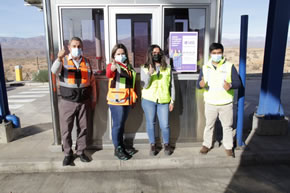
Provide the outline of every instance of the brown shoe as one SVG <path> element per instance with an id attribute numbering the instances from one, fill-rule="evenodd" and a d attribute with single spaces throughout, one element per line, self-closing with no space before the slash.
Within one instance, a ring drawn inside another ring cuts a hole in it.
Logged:
<path id="1" fill-rule="evenodd" d="M 202 154 L 206 154 L 211 150 L 205 146 L 202 146 L 201 150 L 200 148 L 200 153 Z"/>
<path id="2" fill-rule="evenodd" d="M 235 157 L 234 156 L 232 149 L 225 149 L 225 151 L 227 155 L 227 156 L 231 157 Z"/>

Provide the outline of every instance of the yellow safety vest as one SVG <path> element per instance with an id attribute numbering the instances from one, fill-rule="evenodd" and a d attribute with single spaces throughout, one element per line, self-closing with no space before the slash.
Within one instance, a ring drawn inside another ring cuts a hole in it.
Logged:
<path id="1" fill-rule="evenodd" d="M 155 102 L 162 103 L 169 103 L 171 100 L 170 88 L 171 74 L 171 67 L 169 66 L 164 70 L 163 71 L 161 67 L 159 77 L 156 72 L 156 71 L 151 75 L 151 79 L 148 88 L 142 88 L 142 98 Z M 142 68 L 146 74 L 149 72 L 148 68 L 146 68 L 142 67 Z"/>
<path id="2" fill-rule="evenodd" d="M 228 104 L 233 102 L 234 95 L 234 91 L 235 90 L 231 89 L 227 91 L 223 88 L 224 82 L 225 79 L 228 83 L 231 83 L 232 66 L 233 64 L 228 62 L 224 59 L 222 59 L 215 69 L 213 65 L 211 60 L 209 60 L 209 62 L 203 66 L 203 72 L 204 80 L 208 87 L 208 89 L 205 89 L 204 96 L 204 101 L 209 104 L 216 105 L 223 105 Z"/>

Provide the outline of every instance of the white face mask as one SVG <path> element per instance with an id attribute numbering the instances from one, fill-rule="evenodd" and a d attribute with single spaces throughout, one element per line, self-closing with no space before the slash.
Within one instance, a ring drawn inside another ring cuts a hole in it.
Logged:
<path id="1" fill-rule="evenodd" d="M 115 60 L 118 62 L 123 63 L 127 58 L 125 54 L 123 54 L 115 56 Z"/>
<path id="2" fill-rule="evenodd" d="M 82 50 L 79 48 L 71 48 L 71 55 L 74 57 L 80 57 L 82 54 Z"/>
<path id="3" fill-rule="evenodd" d="M 211 57 L 212 61 L 217 62 L 221 61 L 222 59 L 222 54 L 211 54 Z"/>

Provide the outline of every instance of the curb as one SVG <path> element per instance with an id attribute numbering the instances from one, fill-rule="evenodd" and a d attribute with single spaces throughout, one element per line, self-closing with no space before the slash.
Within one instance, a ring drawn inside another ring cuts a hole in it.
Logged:
<path id="1" fill-rule="evenodd" d="M 194 149 L 195 152 L 192 152 L 193 149 L 184 148 L 180 148 L 177 150 L 182 152 L 178 154 L 184 154 L 183 150 L 191 152 L 185 156 L 172 155 L 170 157 L 162 155 L 154 157 L 149 157 L 144 149 L 139 151 L 133 159 L 126 161 L 121 161 L 112 156 L 112 150 L 104 150 L 95 153 L 94 158 L 90 163 L 82 163 L 79 159 L 75 160 L 76 166 L 70 166 L 62 167 L 62 158 L 56 157 L 45 160 L 34 161 L 26 160 L 27 161 L 14 160 L 0 161 L 0 173 L 28 173 L 63 172 L 82 172 L 105 171 L 110 171 L 153 170 L 187 168 L 193 168 L 216 167 L 214 168 L 232 167 L 236 168 L 240 166 L 264 164 L 281 164 L 290 163 L 290 151 L 278 151 L 262 152 L 256 153 L 249 151 L 236 150 L 236 158 L 227 157 L 224 153 L 224 151 L 220 152 L 222 148 L 218 148 L 218 150 L 212 152 L 207 155 L 201 155 L 196 152 L 197 149 Z M 108 154 L 110 158 L 102 159 L 102 154 Z M 146 155 L 147 159 L 143 159 Z M 163 155 L 163 152 L 158 153 Z"/>
<path id="2" fill-rule="evenodd" d="M 251 74 L 246 74 L 246 79 L 249 80 L 262 79 L 262 73 L 255 73 Z M 290 79 L 290 73 L 284 73 L 283 75 L 283 79 Z"/>
<path id="3" fill-rule="evenodd" d="M 40 82 L 24 81 L 14 81 L 10 82 L 6 82 L 6 87 L 19 86 L 25 86 L 23 85 L 30 86 L 42 86 L 47 85 L 47 86 L 49 85 L 48 82 Z"/>

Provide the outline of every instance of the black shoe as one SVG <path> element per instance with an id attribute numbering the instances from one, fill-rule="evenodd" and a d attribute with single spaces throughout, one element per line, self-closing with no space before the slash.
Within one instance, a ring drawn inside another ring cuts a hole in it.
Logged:
<path id="1" fill-rule="evenodd" d="M 91 160 L 88 156 L 83 153 L 80 155 L 78 155 L 78 156 L 82 162 L 90 162 Z"/>
<path id="2" fill-rule="evenodd" d="M 72 155 L 68 155 L 70 156 L 65 156 L 63 162 L 63 166 L 70 166 L 68 165 L 73 166 L 74 166 L 74 156 Z"/>
<path id="3" fill-rule="evenodd" d="M 156 144 L 150 144 L 150 156 L 156 156 L 158 153 L 157 149 Z"/>
<path id="4" fill-rule="evenodd" d="M 126 153 L 131 156 L 137 153 L 139 151 L 137 150 L 133 147 L 129 147 L 131 148 L 125 148 Z"/>
<path id="5" fill-rule="evenodd" d="M 118 159 L 123 160 L 130 160 L 128 159 L 132 158 L 132 156 L 126 153 L 124 149 L 120 146 L 119 146 L 115 149 L 115 153 L 114 154 Z"/>
<path id="6" fill-rule="evenodd" d="M 164 151 L 165 155 L 169 156 L 170 155 L 174 152 L 173 151 L 169 144 L 164 144 Z"/>

